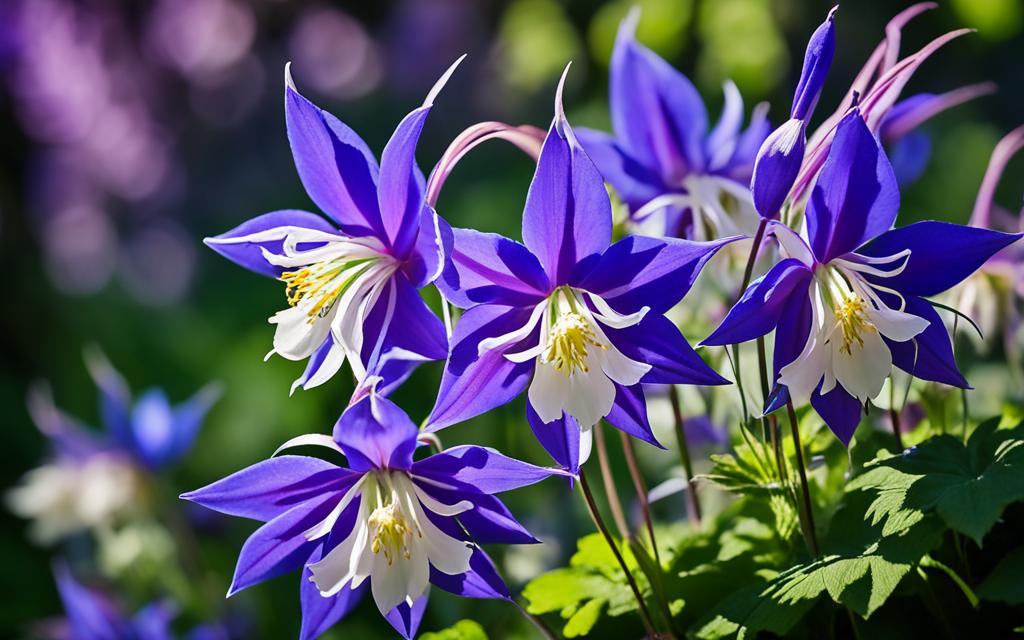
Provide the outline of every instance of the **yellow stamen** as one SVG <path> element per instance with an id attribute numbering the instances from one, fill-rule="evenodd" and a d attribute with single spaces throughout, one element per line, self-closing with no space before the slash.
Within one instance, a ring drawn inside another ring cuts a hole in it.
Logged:
<path id="1" fill-rule="evenodd" d="M 855 341 L 860 347 L 864 347 L 864 341 L 861 335 L 863 331 L 871 331 L 875 328 L 869 323 L 865 312 L 867 304 L 858 296 L 850 296 L 843 299 L 836 311 L 836 317 L 843 334 L 843 343 L 841 351 L 849 355 Z"/>
<path id="2" fill-rule="evenodd" d="M 604 349 L 608 348 L 596 340 L 595 334 L 589 322 L 579 313 L 574 311 L 560 314 L 550 331 L 548 346 L 544 354 L 544 362 L 553 363 L 556 369 L 568 377 L 580 371 L 585 372 L 590 371 L 587 365 L 588 345 Z"/>
<path id="3" fill-rule="evenodd" d="M 371 547 L 374 554 L 382 551 L 390 566 L 400 553 L 407 561 L 411 558 L 410 550 L 414 528 L 409 523 L 397 502 L 392 501 L 389 505 L 377 507 L 371 514 L 368 521 L 374 535 Z"/>
<path id="4" fill-rule="evenodd" d="M 306 300 L 313 301 L 307 311 L 308 321 L 311 325 L 319 318 L 327 317 L 337 299 L 362 271 L 353 274 L 347 278 L 341 277 L 354 263 L 341 260 L 331 260 L 326 262 L 315 263 L 296 270 L 283 272 L 278 279 L 286 283 L 286 295 L 289 305 L 294 307 Z"/>

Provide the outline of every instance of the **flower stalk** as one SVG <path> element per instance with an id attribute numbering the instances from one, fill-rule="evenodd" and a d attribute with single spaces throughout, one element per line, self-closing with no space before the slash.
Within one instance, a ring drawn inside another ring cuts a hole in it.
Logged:
<path id="1" fill-rule="evenodd" d="M 619 432 L 626 461 L 634 486 L 645 524 L 650 540 L 651 547 L 655 561 L 660 565 L 660 560 L 648 496 L 648 487 L 639 469 L 632 441 L 626 432 Z"/>
<path id="2" fill-rule="evenodd" d="M 820 553 L 815 531 L 812 503 L 810 497 L 802 446 L 800 439 L 799 427 L 793 403 L 791 399 L 787 403 L 787 408 L 792 434 L 801 489 L 802 499 L 799 505 L 800 522 L 805 541 L 813 557 L 817 558 Z"/>
<path id="3" fill-rule="evenodd" d="M 598 455 L 598 459 L 607 500 L 617 529 L 621 538 L 626 539 L 630 538 L 630 530 L 624 514 L 621 500 L 611 470 L 604 434 L 600 423 L 593 426 L 595 444 Z"/>
<path id="4" fill-rule="evenodd" d="M 701 522 L 701 508 L 694 481 L 693 467 L 684 426 L 680 397 L 677 388 L 673 385 L 669 385 L 670 402 L 674 418 L 675 428 L 679 453 L 687 484 L 688 508 L 688 517 L 692 525 L 699 527 Z"/>

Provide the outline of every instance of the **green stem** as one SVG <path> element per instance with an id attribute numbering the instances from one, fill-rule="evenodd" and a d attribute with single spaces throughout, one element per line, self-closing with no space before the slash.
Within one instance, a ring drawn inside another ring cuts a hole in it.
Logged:
<path id="1" fill-rule="evenodd" d="M 947 565 L 935 559 L 929 555 L 925 555 L 920 562 L 920 566 L 928 568 L 935 568 L 945 573 L 958 587 L 973 608 L 979 607 L 979 598 L 967 583 L 951 568 Z"/>
<path id="2" fill-rule="evenodd" d="M 603 431 L 600 422 L 593 427 L 594 433 L 592 434 L 598 455 L 598 459 L 607 500 L 617 529 L 621 538 L 628 539 L 630 535 L 629 527 L 624 514 L 620 497 L 612 474 Z"/>
<path id="3" fill-rule="evenodd" d="M 751 280 L 754 268 L 765 232 L 768 220 L 762 217 L 755 233 L 744 271 L 743 279 L 737 300 L 742 297 Z M 743 422 L 747 421 L 749 417 L 749 412 L 747 408 L 746 397 L 743 387 L 741 369 L 739 344 L 732 345 L 732 364 L 737 386 L 741 396 L 741 403 L 743 411 Z M 763 435 L 767 439 L 767 431 Z"/>
<path id="4" fill-rule="evenodd" d="M 799 426 L 791 398 L 787 403 L 787 408 L 795 450 L 797 466 L 800 481 L 802 496 L 801 507 L 799 511 L 805 541 L 813 557 L 817 558 L 820 554 L 815 529 L 812 506 L 806 474 L 803 451 L 799 431 Z"/>
<path id="5" fill-rule="evenodd" d="M 693 467 L 684 426 L 684 422 L 678 389 L 673 385 L 669 385 L 669 395 L 674 419 L 676 435 L 680 458 L 684 471 L 687 488 L 686 492 L 689 504 L 688 515 L 692 525 L 700 527 L 702 512 L 696 485 L 694 481 Z"/>
<path id="6" fill-rule="evenodd" d="M 655 535 L 648 496 L 648 489 L 639 469 L 631 437 L 624 432 L 619 431 L 625 457 L 637 496 L 650 540 L 655 562 L 660 566 L 660 558 Z"/>
<path id="7" fill-rule="evenodd" d="M 659 637 L 653 625 L 651 616 L 643 598 L 642 594 L 617 545 L 598 510 L 588 483 L 584 469 L 580 467 L 579 474 L 579 482 L 586 505 L 597 529 L 601 533 L 622 570 L 638 604 L 638 612 L 648 637 L 653 639 Z"/>
<path id="8" fill-rule="evenodd" d="M 555 634 L 540 617 L 529 612 L 517 601 L 513 599 L 511 602 L 524 618 L 534 626 L 545 640 L 558 640 Z"/>
<path id="9" fill-rule="evenodd" d="M 898 452 L 902 452 L 905 448 L 903 443 L 901 431 L 901 423 L 899 411 L 896 407 L 890 406 L 889 412 L 890 414 L 890 419 L 894 436 L 895 436 Z"/>

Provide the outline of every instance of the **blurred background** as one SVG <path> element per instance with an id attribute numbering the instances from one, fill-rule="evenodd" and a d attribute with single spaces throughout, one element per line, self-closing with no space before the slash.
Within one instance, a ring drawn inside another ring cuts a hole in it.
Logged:
<path id="1" fill-rule="evenodd" d="M 5 0 L 0 5 L 0 250 L 5 295 L 0 322 L 0 400 L 5 408 L 4 443 L 0 450 L 0 488 L 5 490 L 45 457 L 48 443 L 29 420 L 24 399 L 33 381 L 50 380 L 58 406 L 89 424 L 99 425 L 95 388 L 82 361 L 89 344 L 102 349 L 136 390 L 160 385 L 176 403 L 213 379 L 225 388 L 189 455 L 160 479 L 165 500 L 183 514 L 196 546 L 174 533 L 170 550 L 139 532 L 134 559 L 115 580 L 128 610 L 167 593 L 182 601 L 186 624 L 226 615 L 247 621 L 253 638 L 292 637 L 298 629 L 297 575 L 283 577 L 222 602 L 239 547 L 255 525 L 195 514 L 169 499 L 264 458 L 289 436 L 329 430 L 352 390 L 344 377 L 288 399 L 288 388 L 303 366 L 280 359 L 262 363 L 273 332 L 265 320 L 282 306 L 282 286 L 239 269 L 204 248 L 200 241 L 267 210 L 312 207 L 294 171 L 284 127 L 281 73 L 287 60 L 302 93 L 352 126 L 378 154 L 400 117 L 419 104 L 437 77 L 460 53 L 470 54 L 437 101 L 419 147 L 420 166 L 428 172 L 454 135 L 481 119 L 548 126 L 556 80 L 567 61 L 574 61 L 564 101 L 571 123 L 608 129 L 607 66 L 618 23 L 634 2 L 419 0 L 338 3 L 273 0 Z M 989 155 L 999 137 L 1024 121 L 1024 93 L 1019 66 L 1024 50 L 1024 4 L 1019 0 L 949 0 L 914 21 L 904 35 L 904 51 L 912 51 L 942 32 L 967 25 L 979 31 L 947 46 L 918 72 L 906 93 L 939 92 L 988 79 L 999 84 L 999 92 L 954 109 L 926 125 L 933 149 L 927 171 L 903 193 L 902 221 L 927 217 L 966 223 Z M 749 105 L 767 99 L 775 124 L 785 117 L 807 38 L 832 5 L 818 0 L 643 0 L 639 39 L 689 75 L 717 115 L 723 79 L 733 78 Z M 516 236 L 532 168 L 528 159 L 510 146 L 490 145 L 481 149 L 450 178 L 437 208 L 454 224 Z M 61 614 L 50 563 L 57 550 L 88 556 L 89 549 L 31 545 L 24 521 L 0 509 L 0 564 L 3 568 L 0 636 L 30 637 L 33 621 Z M 508 495 L 508 506 L 548 545 L 496 555 L 514 591 L 527 579 L 567 558 L 576 536 L 590 528 L 581 505 L 562 483 L 553 481 Z M 838 14 L 836 57 L 818 116 L 830 113 L 903 2 L 860 0 Z M 473 441 L 543 465 L 550 462 L 528 433 L 520 401 L 441 434 L 446 445 Z M 471 615 L 498 638 L 532 633 L 508 604 L 451 599 L 436 590 L 422 628 L 429 632 Z M 440 363 L 423 366 L 394 397 L 419 422 L 431 408 L 441 370 Z M 327 637 L 363 637 L 388 630 L 367 602 Z M 996 199 L 1012 210 L 1019 206 L 1024 163 L 1012 163 Z M 676 458 L 640 444 L 651 483 L 668 478 Z M 187 581 L 176 586 L 161 569 L 188 544 Z M 679 496 L 661 504 L 667 518 L 684 508 Z"/>

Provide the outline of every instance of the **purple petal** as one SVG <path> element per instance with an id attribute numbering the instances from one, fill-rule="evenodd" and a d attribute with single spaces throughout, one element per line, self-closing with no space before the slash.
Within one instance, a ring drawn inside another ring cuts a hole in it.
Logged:
<path id="1" fill-rule="evenodd" d="M 654 238 L 643 236 L 629 236 L 608 247 L 599 257 L 580 267 L 585 273 L 574 279 L 573 285 L 601 296 L 618 312 L 626 314 L 638 311 L 645 306 L 650 307 L 652 313 L 664 313 L 676 305 L 687 293 L 704 266 L 719 249 L 738 238 L 730 238 L 709 242 L 699 242 L 669 238 Z"/>
<path id="2" fill-rule="evenodd" d="M 811 247 L 817 259 L 823 263 L 853 250 L 891 228 L 899 207 L 899 190 L 893 171 L 877 140 L 872 134 L 858 111 L 854 110 L 838 124 L 834 141 L 827 160 L 818 177 L 807 206 L 807 227 Z"/>
<path id="3" fill-rule="evenodd" d="M 308 389 L 318 386 L 327 380 L 329 376 L 310 384 L 325 363 L 332 350 L 340 347 L 334 340 L 333 334 L 329 333 L 319 348 L 308 358 L 306 367 L 302 375 L 292 383 L 292 392 L 298 388 Z"/>
<path id="4" fill-rule="evenodd" d="M 583 259 L 606 249 L 611 241 L 612 222 L 610 201 L 602 179 L 593 163 L 579 144 L 562 110 L 561 95 L 565 77 L 564 73 L 555 100 L 555 117 L 546 137 L 529 190 L 523 216 L 522 234 L 525 245 L 540 260 L 553 286 L 566 282 L 572 269 Z"/>
<path id="5" fill-rule="evenodd" d="M 345 410 L 334 427 L 334 438 L 344 452 L 351 468 L 359 473 L 375 469 L 396 469 L 409 470 L 419 430 L 406 413 L 391 401 L 372 392 Z"/>
<path id="6" fill-rule="evenodd" d="M 764 413 L 771 413 L 785 404 L 789 397 L 786 387 L 777 383 L 780 370 L 798 357 L 806 344 L 813 323 L 811 300 L 809 295 L 794 296 L 790 296 L 790 303 L 784 306 L 779 317 L 775 333 L 773 356 L 773 375 L 772 380 L 775 387 L 769 397 L 769 401 L 764 409 Z"/>
<path id="7" fill-rule="evenodd" d="M 240 552 L 231 586 L 228 593 L 228 597 L 250 586 L 300 568 L 323 541 L 309 541 L 303 533 L 325 519 L 340 498 L 336 492 L 328 492 L 296 506 L 263 525 L 246 540 Z M 352 510 L 358 503 L 357 499 L 346 510 Z"/>
<path id="8" fill-rule="evenodd" d="M 961 388 L 971 388 L 958 368 L 953 352 L 951 339 L 941 318 L 928 302 L 914 296 L 907 296 L 905 311 L 923 318 L 929 321 L 929 326 L 912 340 L 899 343 L 884 339 L 891 351 L 894 365 L 913 376 L 925 380 L 933 381 Z"/>
<path id="9" fill-rule="evenodd" d="M 303 184 L 311 199 L 350 236 L 364 236 L 373 235 L 383 239 L 383 228 L 377 200 L 377 183 L 379 171 L 376 160 L 364 141 L 350 128 L 332 115 L 314 105 L 296 90 L 286 68 L 285 112 L 289 139 L 295 164 Z"/>
<path id="10" fill-rule="evenodd" d="M 938 95 L 927 93 L 916 94 L 897 103 L 886 113 L 880 124 L 879 134 L 883 142 L 889 143 L 900 139 L 909 134 L 926 121 L 944 111 L 981 96 L 993 93 L 996 89 L 995 83 L 981 83 L 958 88 Z"/>
<path id="11" fill-rule="evenodd" d="M 794 94 L 791 117 L 805 121 L 810 119 L 828 74 L 834 54 L 835 45 L 834 16 L 839 6 L 835 6 L 829 13 L 824 23 L 818 27 L 809 39 L 799 82 Z"/>
<path id="12" fill-rule="evenodd" d="M 743 184 L 750 184 L 752 179 L 756 159 L 760 148 L 772 131 L 771 125 L 767 117 L 768 107 L 767 103 L 762 102 L 757 105 L 753 111 L 750 122 L 739 138 L 731 160 L 728 176 Z"/>
<path id="13" fill-rule="evenodd" d="M 432 107 L 424 106 L 408 114 L 397 127 L 382 153 L 379 192 L 379 205 L 386 236 L 383 240 L 390 244 L 396 257 L 405 258 L 415 242 L 420 219 L 425 207 L 425 180 L 415 162 L 415 151 L 422 129 Z"/>
<path id="14" fill-rule="evenodd" d="M 419 294 L 402 275 L 395 275 L 367 318 L 364 328 L 364 340 L 361 356 L 366 365 L 368 375 L 379 375 L 382 379 L 377 389 L 382 395 L 386 395 L 406 378 L 412 370 L 422 362 L 445 359 L 448 352 L 448 339 L 443 323 L 426 304 Z"/>
<path id="15" fill-rule="evenodd" d="M 630 435 L 659 448 L 664 448 L 657 440 L 652 431 L 648 418 L 645 398 L 642 385 L 638 384 L 628 387 L 615 383 L 616 395 L 610 412 L 605 418 L 609 424 Z M 600 437 L 597 433 L 593 437 Z"/>
<path id="16" fill-rule="evenodd" d="M 703 169 L 702 141 L 709 125 L 702 99 L 690 81 L 653 52 L 636 42 L 634 35 L 639 14 L 633 13 L 621 22 L 612 57 L 610 72 L 610 108 L 614 132 L 631 155 L 645 166 L 657 170 L 665 183 L 678 184 L 690 171 Z"/>
<path id="17" fill-rule="evenodd" d="M 137 640 L 172 640 L 176 637 L 172 632 L 171 625 L 178 612 L 177 607 L 167 602 L 157 602 L 144 607 L 132 617 L 131 624 L 134 635 L 131 637 Z"/>
<path id="18" fill-rule="evenodd" d="M 354 590 L 344 586 L 336 596 L 324 597 L 313 582 L 311 570 L 307 567 L 301 572 L 300 583 L 300 599 L 302 620 L 299 640 L 314 640 L 333 626 L 352 610 L 361 600 L 369 583 L 367 582 Z M 317 562 L 323 558 L 323 549 L 317 551 L 309 558 L 310 563 Z"/>
<path id="19" fill-rule="evenodd" d="M 921 296 L 936 295 L 951 288 L 968 277 L 997 252 L 1021 238 L 1023 234 L 1010 234 L 979 228 L 934 221 L 924 221 L 891 230 L 880 236 L 859 252 L 867 256 L 889 256 L 906 249 L 912 250 L 905 268 L 899 275 L 883 278 L 868 276 L 868 279 L 901 292 Z"/>
<path id="20" fill-rule="evenodd" d="M 172 459 L 175 446 L 175 424 L 170 403 L 161 389 L 150 389 L 142 394 L 135 406 L 132 415 L 132 443 L 134 452 L 144 464 L 152 468 L 158 467 Z"/>
<path id="21" fill-rule="evenodd" d="M 793 304 L 793 296 L 807 297 L 807 288 L 812 277 L 812 271 L 800 261 L 794 258 L 788 258 L 779 262 L 747 289 L 722 322 L 709 337 L 702 341 L 703 345 L 719 346 L 743 343 L 767 334 L 775 328 L 787 307 Z"/>
<path id="22" fill-rule="evenodd" d="M 539 467 L 506 456 L 493 449 L 470 445 L 464 445 L 451 448 L 414 463 L 411 470 L 412 475 L 425 477 L 444 483 L 453 481 L 470 485 L 480 492 L 490 494 L 507 491 L 536 483 L 558 472 L 556 470 Z"/>
<path id="23" fill-rule="evenodd" d="M 405 640 L 411 640 L 415 637 L 425 611 L 429 593 L 429 591 L 414 601 L 411 607 L 404 602 L 393 609 L 385 615 L 385 619 L 391 624 L 393 628 L 401 634 Z"/>
<path id="24" fill-rule="evenodd" d="M 520 394 L 529 381 L 535 363 L 531 361 L 516 364 L 503 356 L 507 352 L 519 352 L 525 343 L 535 344 L 538 338 L 536 334 L 517 344 L 488 350 L 478 356 L 478 345 L 484 339 L 504 335 L 524 326 L 530 317 L 531 309 L 490 305 L 481 305 L 467 310 L 456 325 L 451 341 L 452 347 L 434 407 L 425 427 L 426 431 L 434 431 L 469 419 L 510 401 Z"/>
<path id="25" fill-rule="evenodd" d="M 905 187 L 917 181 L 923 173 L 931 156 L 932 145 L 930 136 L 925 131 L 914 131 L 892 144 L 889 154 L 894 173 L 900 186 Z"/>
<path id="26" fill-rule="evenodd" d="M 207 246 L 233 262 L 256 273 L 277 279 L 286 268 L 270 264 L 263 256 L 263 249 L 279 255 L 282 251 L 283 239 L 258 242 L 226 242 L 231 239 L 282 227 L 296 227 L 312 229 L 328 233 L 337 234 L 339 230 L 321 216 L 306 211 L 294 210 L 280 210 L 261 215 L 251 219 L 223 234 L 203 240 Z"/>
<path id="27" fill-rule="evenodd" d="M 777 218 L 796 179 L 804 160 L 806 142 L 805 137 L 806 122 L 795 119 L 790 119 L 767 136 L 761 146 L 756 157 L 751 180 L 751 191 L 755 208 L 761 217 L 769 219 Z"/>
<path id="28" fill-rule="evenodd" d="M 604 180 L 614 188 L 617 195 L 634 211 L 638 209 L 651 200 L 666 191 L 660 177 L 631 156 L 616 139 L 606 133 L 584 128 L 576 129 L 577 136 L 584 149 L 597 167 Z"/>
<path id="29" fill-rule="evenodd" d="M 123 615 L 103 596 L 86 588 L 75 580 L 66 566 L 60 563 L 54 569 L 59 595 L 62 602 L 69 625 L 73 631 L 73 638 L 87 640 L 120 640 L 129 632 L 127 622 Z"/>
<path id="30" fill-rule="evenodd" d="M 264 521 L 269 521 L 283 514 L 297 505 L 329 492 L 344 493 L 361 475 L 317 458 L 302 456 L 284 455 L 260 462 L 200 489 L 183 494 L 181 498 L 228 515 Z"/>
<path id="31" fill-rule="evenodd" d="M 573 474 L 578 474 L 579 470 L 580 440 L 580 429 L 575 419 L 571 416 L 563 412 L 563 418 L 549 423 L 544 423 L 539 417 L 528 400 L 526 406 L 526 413 L 528 422 L 539 442 L 554 460 L 563 468 Z"/>
<path id="32" fill-rule="evenodd" d="M 463 574 L 452 576 L 440 572 L 432 567 L 430 579 L 433 584 L 446 591 L 462 597 L 492 599 L 511 599 L 511 595 L 508 589 L 491 560 L 481 548 L 475 548 L 470 559 L 470 570 Z"/>
<path id="33" fill-rule="evenodd" d="M 652 368 L 641 381 L 645 384 L 683 384 L 714 385 L 729 384 L 726 380 L 707 365 L 688 343 L 673 322 L 659 314 L 648 313 L 638 325 L 617 330 L 607 329 L 608 336 L 624 354 L 635 360 L 649 364 Z"/>
<path id="34" fill-rule="evenodd" d="M 718 121 L 709 134 L 705 142 L 705 153 L 708 158 L 708 170 L 719 170 L 726 166 L 735 151 L 736 140 L 743 122 L 744 108 L 742 96 L 735 84 L 730 79 L 723 84 L 724 98 L 724 105 Z"/>
<path id="35" fill-rule="evenodd" d="M 415 288 L 421 288 L 432 282 L 439 277 L 444 265 L 444 258 L 451 250 L 450 226 L 429 206 L 425 206 L 421 211 L 419 230 L 414 248 L 402 265 L 401 271 Z M 445 236 L 446 231 L 449 235 Z"/>
<path id="36" fill-rule="evenodd" d="M 453 232 L 454 241 L 449 263 L 436 283 L 446 299 L 462 309 L 485 303 L 513 306 L 525 306 L 539 303 L 550 290 L 548 277 L 537 258 L 522 244 L 496 234 L 456 228 Z"/>
<path id="37" fill-rule="evenodd" d="M 845 391 L 843 387 L 838 385 L 825 395 L 820 394 L 820 383 L 818 389 L 811 396 L 811 404 L 815 410 L 838 439 L 847 447 L 860 421 L 862 408 L 857 399 Z"/>
<path id="38" fill-rule="evenodd" d="M 458 515 L 458 520 L 474 541 L 483 544 L 531 544 L 540 542 L 519 523 L 503 503 L 497 497 L 480 493 L 472 485 L 457 481 L 440 481 L 455 489 L 443 489 L 429 482 L 418 482 L 420 488 L 441 502 L 447 504 L 453 504 L 463 500 L 468 500 L 473 504 L 473 508 Z"/>
<path id="39" fill-rule="evenodd" d="M 114 368 L 104 354 L 98 350 L 87 349 L 86 354 L 86 362 L 88 371 L 99 389 L 99 408 L 103 423 L 107 431 L 115 441 L 125 446 L 131 446 L 132 441 L 131 418 L 131 390 L 122 375 Z"/>

